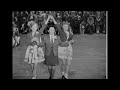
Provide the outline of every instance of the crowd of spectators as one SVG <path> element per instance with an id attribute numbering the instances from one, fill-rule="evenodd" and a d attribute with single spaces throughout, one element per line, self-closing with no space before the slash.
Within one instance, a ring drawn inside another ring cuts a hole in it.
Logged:
<path id="1" fill-rule="evenodd" d="M 58 19 L 61 23 L 63 21 L 67 21 L 69 22 L 74 34 L 81 34 L 80 30 L 80 26 L 82 26 L 82 24 L 85 28 L 85 33 L 89 34 L 90 33 L 96 33 L 97 29 L 99 29 L 99 33 L 106 33 L 106 11 L 13 11 L 12 14 L 12 23 L 13 27 L 19 28 L 18 29 L 19 33 L 29 33 L 30 31 L 30 30 L 27 24 L 28 24 L 29 21 L 33 20 L 37 22 L 39 26 L 40 27 L 41 27 L 41 23 L 46 19 L 48 14 L 52 14 L 57 21 Z"/>

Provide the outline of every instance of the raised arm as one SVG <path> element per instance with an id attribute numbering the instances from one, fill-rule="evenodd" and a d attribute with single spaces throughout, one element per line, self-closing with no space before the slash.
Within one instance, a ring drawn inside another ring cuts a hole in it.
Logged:
<path id="1" fill-rule="evenodd" d="M 56 26 L 58 33 L 59 31 L 61 41 L 64 42 L 67 40 L 66 35 L 66 34 L 63 30 L 61 24 L 55 21 L 54 17 L 51 15 L 50 16 L 50 17 L 53 21 L 55 25 L 55 28 Z"/>
<path id="2" fill-rule="evenodd" d="M 47 26 L 47 24 L 43 23 L 42 22 L 42 26 L 40 30 L 39 31 L 40 34 L 42 34 L 44 30 Z"/>
<path id="3" fill-rule="evenodd" d="M 42 26 L 39 32 L 42 33 L 43 33 L 44 30 L 47 26 L 49 20 L 51 16 L 49 15 L 46 21 L 42 22 Z"/>
<path id="4" fill-rule="evenodd" d="M 55 25 L 60 35 L 60 39 L 63 43 L 64 42 L 67 40 L 66 35 L 66 34 L 63 30 L 60 24 L 57 24 Z"/>
<path id="5" fill-rule="evenodd" d="M 40 41 L 38 46 L 40 47 L 44 47 L 45 45 L 45 35 L 41 35 L 41 43 Z"/>

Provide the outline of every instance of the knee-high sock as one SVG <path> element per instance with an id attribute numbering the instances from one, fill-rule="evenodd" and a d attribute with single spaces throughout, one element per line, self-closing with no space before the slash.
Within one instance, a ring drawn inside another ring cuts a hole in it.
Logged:
<path id="1" fill-rule="evenodd" d="M 51 68 L 51 77 L 53 80 L 55 73 L 55 69 Z"/>
<path id="2" fill-rule="evenodd" d="M 60 70 L 62 75 L 64 75 L 65 70 L 65 66 L 63 61 L 61 61 Z"/>
<path id="3" fill-rule="evenodd" d="M 51 77 L 51 70 L 52 72 L 51 67 L 48 66 L 48 69 L 50 77 Z"/>
<path id="4" fill-rule="evenodd" d="M 37 67 L 37 63 L 34 64 L 33 73 L 34 77 L 36 77 L 36 73 Z"/>
<path id="5" fill-rule="evenodd" d="M 65 71 L 65 77 L 68 78 L 68 74 L 69 68 L 69 62 L 70 61 L 66 60 Z"/>
<path id="6" fill-rule="evenodd" d="M 68 78 L 68 77 L 69 65 L 67 65 L 66 68 L 65 73 L 65 77 Z"/>

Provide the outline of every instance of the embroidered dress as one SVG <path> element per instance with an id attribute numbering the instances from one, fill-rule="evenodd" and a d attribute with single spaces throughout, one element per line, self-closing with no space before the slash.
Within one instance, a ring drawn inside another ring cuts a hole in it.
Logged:
<path id="1" fill-rule="evenodd" d="M 25 54 L 25 61 L 28 62 L 30 65 L 31 63 L 38 63 L 38 62 L 42 62 L 43 61 L 46 60 L 44 59 L 44 52 L 43 52 L 43 48 L 42 47 L 38 47 L 37 44 L 39 44 L 39 42 L 43 42 L 41 41 L 41 36 L 39 40 L 38 37 L 33 37 L 31 41 L 33 43 L 34 42 L 38 43 L 32 46 L 32 45 L 29 45 L 26 51 L 26 54 Z M 39 41 L 40 40 L 40 41 Z"/>
<path id="2" fill-rule="evenodd" d="M 67 47 L 63 47 L 59 46 L 58 49 L 58 56 L 59 58 L 65 60 L 63 59 L 72 60 L 72 48 L 71 41 L 68 42 L 69 41 L 67 41 L 69 44 L 69 46 Z M 67 38 L 68 40 L 69 36 L 69 32 L 66 32 Z"/>
<path id="3" fill-rule="evenodd" d="M 39 47 L 36 45 L 32 46 L 29 47 L 30 51 L 28 55 L 29 58 L 28 61 L 29 64 L 34 63 L 36 63 L 41 62 L 45 60 L 44 58 L 44 54 L 41 48 L 37 48 Z"/>

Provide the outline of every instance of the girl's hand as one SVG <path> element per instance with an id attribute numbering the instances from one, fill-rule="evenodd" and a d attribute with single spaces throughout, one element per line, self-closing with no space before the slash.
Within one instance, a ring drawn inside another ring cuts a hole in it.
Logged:
<path id="1" fill-rule="evenodd" d="M 70 43 L 73 44 L 74 42 L 74 40 L 70 40 Z"/>
<path id="2" fill-rule="evenodd" d="M 45 24 L 48 24 L 48 22 L 51 16 L 49 14 L 48 17 L 46 21 L 45 20 Z"/>
<path id="3" fill-rule="evenodd" d="M 50 15 L 50 18 L 53 20 L 54 24 L 58 24 L 57 23 L 52 15 Z"/>

